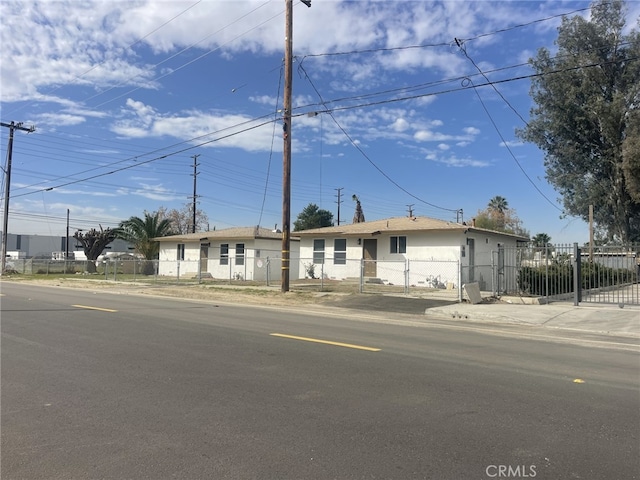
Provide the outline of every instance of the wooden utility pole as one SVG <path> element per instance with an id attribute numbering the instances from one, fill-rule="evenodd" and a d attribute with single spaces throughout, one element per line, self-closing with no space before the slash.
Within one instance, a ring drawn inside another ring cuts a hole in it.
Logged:
<path id="1" fill-rule="evenodd" d="M 285 65 L 284 72 L 283 127 L 283 138 L 284 142 L 283 151 L 283 184 L 282 217 L 283 234 L 282 239 L 281 292 L 289 292 L 290 268 L 290 195 L 291 181 L 290 177 L 291 173 L 291 118 L 292 84 L 292 52 L 293 18 L 293 0 L 285 0 L 285 54 L 284 61 Z"/>
<path id="2" fill-rule="evenodd" d="M 193 175 L 194 179 L 193 184 L 193 191 L 192 214 L 192 229 L 191 233 L 196 233 L 196 200 L 198 196 L 197 193 L 197 168 L 198 164 L 196 163 L 197 159 L 201 154 L 196 154 L 191 157 L 193 160 L 193 168 L 194 170 Z"/>
<path id="3" fill-rule="evenodd" d="M 283 153 L 283 187 L 282 210 L 282 221 L 283 231 L 282 241 L 281 292 L 289 292 L 290 268 L 290 215 L 291 193 L 291 129 L 292 91 L 293 35 L 293 0 L 285 0 L 285 41 L 284 72 L 283 127 L 283 138 L 284 142 Z M 307 7 L 311 7 L 311 0 L 301 0 Z"/>
<path id="4" fill-rule="evenodd" d="M 337 226 L 341 225 L 340 224 L 340 204 L 342 203 L 341 196 L 341 192 L 344 188 L 342 187 L 340 188 L 336 188 L 337 194 Z"/>
<path id="5" fill-rule="evenodd" d="M 31 133 L 35 131 L 34 125 L 28 128 L 22 126 L 22 122 L 16 124 L 13 121 L 9 124 L 0 121 L 0 125 L 10 129 L 7 153 L 7 159 L 5 173 L 4 211 L 2 237 L 2 243 L 0 275 L 4 274 L 6 267 L 8 228 L 10 188 L 11 176 L 12 154 L 14 132 L 16 129 Z"/>

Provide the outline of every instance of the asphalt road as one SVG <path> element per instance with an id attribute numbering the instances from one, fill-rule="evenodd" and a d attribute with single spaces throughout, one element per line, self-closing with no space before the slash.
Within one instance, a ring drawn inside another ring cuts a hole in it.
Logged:
<path id="1" fill-rule="evenodd" d="M 347 317 L 122 295 L 3 283 L 1 303 L 2 419 L 2 479 L 457 479 L 522 478 L 553 479 L 640 479 L 640 362 L 638 353 L 627 349 L 597 348 L 519 336 L 512 326 L 508 335 L 496 335 L 479 325 L 460 328 L 443 322 L 409 325 L 367 321 L 356 314 Z"/>

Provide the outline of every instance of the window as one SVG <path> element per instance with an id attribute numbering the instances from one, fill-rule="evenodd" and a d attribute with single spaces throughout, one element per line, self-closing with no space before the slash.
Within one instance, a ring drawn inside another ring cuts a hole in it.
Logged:
<path id="1" fill-rule="evenodd" d="M 21 248 L 21 235 L 17 235 L 16 238 L 16 250 L 20 250 Z"/>
<path id="2" fill-rule="evenodd" d="M 334 239 L 334 264 L 339 265 L 346 265 L 346 239 Z"/>
<path id="3" fill-rule="evenodd" d="M 406 236 L 390 236 L 390 253 L 395 254 L 401 254 L 406 253 Z"/>
<path id="4" fill-rule="evenodd" d="M 229 244 L 221 244 L 220 247 L 220 265 L 228 265 L 229 248 Z"/>
<path id="5" fill-rule="evenodd" d="M 313 264 L 324 264 L 325 243 L 325 239 L 315 239 L 313 242 Z"/>
<path id="6" fill-rule="evenodd" d="M 245 245 L 243 243 L 239 243 L 235 245 L 235 264 L 238 265 L 244 265 L 244 263 Z"/>
<path id="7" fill-rule="evenodd" d="M 177 260 L 182 261 L 185 259 L 185 244 L 177 244 Z"/>

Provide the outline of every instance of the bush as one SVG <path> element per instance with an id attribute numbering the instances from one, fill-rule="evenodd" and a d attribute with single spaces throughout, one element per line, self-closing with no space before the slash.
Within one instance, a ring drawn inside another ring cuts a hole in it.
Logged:
<path id="1" fill-rule="evenodd" d="M 564 294 L 573 292 L 573 266 L 554 264 L 548 266 L 548 269 L 544 267 L 521 267 L 518 273 L 517 284 L 520 292 L 532 296 L 550 296 Z M 607 267 L 597 263 L 583 262 L 581 266 L 581 289 L 590 289 L 604 288 L 638 282 L 637 273 L 628 269 Z"/>

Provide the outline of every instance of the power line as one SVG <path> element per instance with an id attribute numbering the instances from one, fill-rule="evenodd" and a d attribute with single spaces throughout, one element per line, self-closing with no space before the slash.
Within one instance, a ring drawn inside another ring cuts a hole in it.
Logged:
<path id="1" fill-rule="evenodd" d="M 342 56 L 366 54 L 399 51 L 415 49 L 419 49 L 441 47 L 451 47 L 453 42 L 438 42 L 440 43 L 421 44 L 404 46 L 390 47 L 385 47 L 339 52 L 330 52 L 310 54 L 303 55 L 303 58 Z M 585 7 L 579 9 L 538 19 L 527 22 L 481 34 L 461 40 L 465 42 L 469 42 L 490 36 L 529 26 L 547 21 L 590 10 L 592 7 Z"/>
<path id="2" fill-rule="evenodd" d="M 275 133 L 276 125 L 278 114 L 278 102 L 280 94 L 280 89 L 284 71 L 282 65 L 279 78 L 276 98 L 276 102 L 274 114 L 274 118 L 272 135 L 270 149 L 267 166 L 267 170 L 264 187 L 262 203 L 260 209 L 260 213 L 257 225 L 259 226 L 261 225 L 266 199 L 271 167 L 271 165 L 274 149 Z"/>
<path id="3" fill-rule="evenodd" d="M 507 142 L 502 135 L 497 125 L 486 106 L 475 86 L 471 83 L 472 87 L 478 98 L 485 112 L 505 147 L 525 177 L 529 182 L 542 197 L 553 207 L 563 213 L 563 210 L 560 208 L 545 195 L 529 176 L 520 163 L 509 146 Z"/>
<path id="4" fill-rule="evenodd" d="M 158 31 L 202 2 L 202 0 L 199 0 L 159 26 L 124 48 L 125 49 L 129 49 L 142 42 L 142 41 Z M 75 76 L 74 80 L 78 80 L 97 68 L 107 63 L 107 61 L 105 60 L 96 64 L 79 75 Z M 50 90 L 45 94 L 49 95 L 62 88 L 65 85 L 60 85 Z M 9 113 L 12 113 L 18 111 L 34 103 L 30 103 L 22 106 Z"/>
<path id="5" fill-rule="evenodd" d="M 282 15 L 282 12 L 271 17 L 248 30 L 219 45 L 215 48 L 211 49 L 195 58 L 181 65 L 162 75 L 153 78 L 151 81 L 155 81 L 160 80 L 173 74 L 211 54 L 221 49 L 222 47 L 231 43 L 264 25 L 274 19 Z M 137 87 L 122 94 L 112 98 L 93 107 L 94 108 L 99 108 L 113 101 L 128 95 L 140 89 L 142 87 Z M 234 22 L 235 23 L 246 16 L 270 2 L 271 0 L 268 1 Z M 181 53 L 180 52 L 168 58 L 170 59 Z M 217 33 L 227 27 L 225 26 L 224 28 L 214 33 Z M 89 98 L 95 98 L 98 95 L 95 95 Z M 160 62 L 163 63 L 169 59 Z M 112 90 L 113 88 L 108 89 Z"/>
<path id="6" fill-rule="evenodd" d="M 337 120 L 331 111 L 326 111 L 330 116 L 336 125 L 342 132 L 349 141 L 353 147 L 357 149 L 371 165 L 389 181 L 403 192 L 423 203 L 442 210 L 453 212 L 457 210 L 442 207 L 426 201 L 414 195 L 401 186 L 395 181 L 378 166 L 351 137 Z M 299 65 L 299 69 L 303 72 L 305 77 L 308 81 L 322 102 L 322 96 L 310 78 L 308 74 L 302 65 Z"/>

